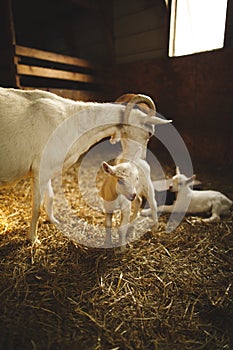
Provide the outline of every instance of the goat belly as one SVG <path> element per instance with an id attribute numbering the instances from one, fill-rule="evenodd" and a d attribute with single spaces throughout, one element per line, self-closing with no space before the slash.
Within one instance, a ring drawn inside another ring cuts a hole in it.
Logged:
<path id="1" fill-rule="evenodd" d="M 192 191 L 192 195 L 190 203 L 188 210 L 189 213 L 193 213 L 196 214 L 201 213 L 208 212 L 211 210 L 214 200 L 214 199 L 212 195 L 206 196 L 206 193 L 204 192 L 210 192 L 208 191 Z"/>

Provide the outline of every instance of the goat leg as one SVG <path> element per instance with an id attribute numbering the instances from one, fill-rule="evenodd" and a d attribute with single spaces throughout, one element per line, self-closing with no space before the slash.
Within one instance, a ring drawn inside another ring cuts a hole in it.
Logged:
<path id="1" fill-rule="evenodd" d="M 123 252 L 125 251 L 126 239 L 126 235 L 129 227 L 131 208 L 131 204 L 129 204 L 121 213 L 121 222 L 120 226 L 118 230 L 119 236 L 119 243 L 121 247 L 121 252 Z"/>
<path id="2" fill-rule="evenodd" d="M 153 220 L 152 232 L 156 232 L 158 228 L 158 224 L 157 207 L 157 203 L 154 194 L 154 190 L 153 185 L 151 181 L 149 181 L 148 186 L 148 194 L 147 198 L 149 205 L 151 209 L 152 220 Z"/>
<path id="3" fill-rule="evenodd" d="M 113 213 L 106 213 L 105 216 L 105 220 L 106 234 L 104 243 L 104 247 L 108 247 L 112 246 L 112 237 L 111 233 L 112 225 L 112 219 Z"/>
<path id="4" fill-rule="evenodd" d="M 37 233 L 38 221 L 40 213 L 40 210 L 42 199 L 39 182 L 38 176 L 35 175 L 32 180 L 32 206 L 32 217 L 29 231 L 28 238 L 32 243 L 40 243 L 37 237 Z"/>
<path id="5" fill-rule="evenodd" d="M 51 184 L 51 180 L 50 179 L 46 186 L 45 194 L 44 199 L 44 203 L 47 215 L 48 220 L 52 223 L 55 224 L 59 224 L 59 221 L 54 217 L 53 208 L 53 202 L 54 194 L 53 189 Z"/>

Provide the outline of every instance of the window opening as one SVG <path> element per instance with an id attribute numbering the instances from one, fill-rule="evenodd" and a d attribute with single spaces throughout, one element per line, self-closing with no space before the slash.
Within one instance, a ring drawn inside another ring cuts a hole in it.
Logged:
<path id="1" fill-rule="evenodd" d="M 169 57 L 186 55 L 206 51 L 222 48 L 224 46 L 225 26 L 226 22 L 227 0 L 172 0 L 171 7 L 170 32 L 169 43 Z"/>

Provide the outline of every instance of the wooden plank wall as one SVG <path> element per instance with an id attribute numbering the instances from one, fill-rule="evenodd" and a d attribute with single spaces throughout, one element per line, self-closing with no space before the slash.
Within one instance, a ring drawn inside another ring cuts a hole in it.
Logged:
<path id="1" fill-rule="evenodd" d="M 21 1 L 13 0 L 13 7 L 17 44 L 25 46 L 60 53 L 66 55 L 74 56 L 94 60 L 97 62 L 105 62 L 111 60 L 112 52 L 112 17 L 111 0 L 66 0 L 52 1 L 42 0 L 38 1 L 22 0 Z M 10 0 L 0 0 L 5 2 Z"/>
<path id="2" fill-rule="evenodd" d="M 12 14 L 10 1 L 2 0 L 0 3 L 0 21 L 1 25 L 0 46 L 0 82 L 1 86 L 16 86 L 16 78 L 14 62 L 14 47 L 16 40 L 14 30 L 14 26 Z"/>
<path id="3" fill-rule="evenodd" d="M 42 2 L 33 4 L 28 0 L 24 0 L 19 4 L 17 1 L 5 0 L 0 1 L 0 21 L 2 28 L 0 39 L 0 85 L 5 87 L 32 88 L 39 88 L 57 93 L 62 96 L 75 99 L 80 99 L 85 101 L 92 100 L 102 101 L 108 99 L 109 87 L 107 84 L 110 64 L 105 66 L 92 64 L 83 58 L 71 57 L 60 53 L 64 50 L 63 41 L 60 35 L 68 22 L 69 23 L 67 35 L 73 40 L 68 40 L 66 47 L 70 44 L 69 48 L 70 52 L 74 50 L 73 41 L 77 32 L 73 33 L 72 29 L 72 24 L 78 22 L 78 18 L 96 14 L 98 11 L 98 24 L 102 18 L 99 7 L 92 1 L 83 2 L 76 1 L 74 5 L 72 1 L 60 1 L 54 12 L 53 4 L 47 4 L 46 0 L 42 0 Z M 107 31 L 100 26 L 100 28 L 92 27 L 95 33 L 101 32 L 104 36 Z M 84 25 L 78 32 L 82 37 L 88 25 L 84 19 Z M 95 47 L 99 57 L 105 57 L 102 51 Z M 112 57 L 112 52 L 108 52 L 107 58 L 102 60 L 109 61 L 109 56 Z M 59 25 L 60 30 L 58 34 L 53 25 Z M 100 0 L 103 8 L 106 0 Z M 44 51 L 46 47 L 50 47 L 50 51 Z M 42 11 L 46 3 L 46 12 Z M 50 52 L 53 46 L 55 48 L 54 52 Z M 86 58 L 84 50 L 82 57 Z M 92 37 L 93 42 L 97 37 Z M 55 52 L 60 50 L 59 54 Z M 56 40 L 60 40 L 58 44 Z"/>
<path id="4" fill-rule="evenodd" d="M 119 63 L 136 61 L 161 57 L 165 57 L 167 44 L 166 32 L 165 28 L 166 24 L 165 15 L 166 15 L 165 6 L 165 2 L 162 0 L 131 0 L 127 1 L 123 0 L 113 0 L 114 25 L 115 45 L 116 62 Z"/>

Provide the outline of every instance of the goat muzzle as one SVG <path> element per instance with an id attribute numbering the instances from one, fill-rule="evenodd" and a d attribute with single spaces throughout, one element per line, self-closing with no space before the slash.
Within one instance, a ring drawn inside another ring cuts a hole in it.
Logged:
<path id="1" fill-rule="evenodd" d="M 133 193 L 133 194 L 129 196 L 129 200 L 132 201 L 136 198 L 136 193 Z"/>

